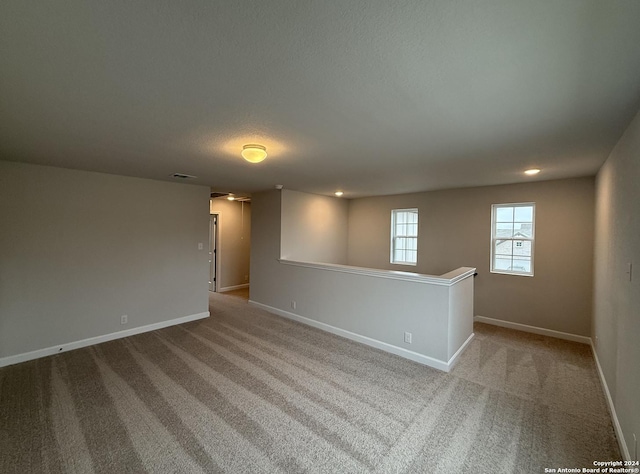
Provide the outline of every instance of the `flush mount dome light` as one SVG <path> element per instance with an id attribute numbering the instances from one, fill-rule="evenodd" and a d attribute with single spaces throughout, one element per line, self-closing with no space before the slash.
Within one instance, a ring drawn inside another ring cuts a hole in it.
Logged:
<path id="1" fill-rule="evenodd" d="M 344 192 L 343 194 L 343 191 L 337 191 L 333 194 L 335 194 L 335 196 L 339 197 L 343 196 Z"/>
<path id="2" fill-rule="evenodd" d="M 532 169 L 529 169 L 524 172 L 527 175 L 532 176 L 537 174 L 540 173 L 541 170 L 536 168 Z"/>
<path id="3" fill-rule="evenodd" d="M 266 147 L 256 144 L 248 144 L 243 146 L 243 149 L 241 153 L 242 157 L 247 161 L 253 163 L 258 163 L 264 160 L 267 156 Z"/>

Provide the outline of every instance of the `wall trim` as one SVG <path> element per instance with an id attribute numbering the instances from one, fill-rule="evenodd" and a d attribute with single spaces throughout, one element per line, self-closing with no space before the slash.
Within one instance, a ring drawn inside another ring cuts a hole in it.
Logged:
<path id="1" fill-rule="evenodd" d="M 217 292 L 222 293 L 235 290 L 244 288 L 248 288 L 250 286 L 249 282 L 244 284 L 236 285 L 224 287 L 218 289 Z"/>
<path id="2" fill-rule="evenodd" d="M 387 343 L 318 321 L 286 311 L 261 303 L 249 299 L 249 304 L 265 310 L 273 314 L 337 335 L 399 356 L 448 373 L 456 362 L 464 347 L 469 343 L 473 336 L 473 333 L 464 344 L 462 348 L 447 362 L 437 359 Z"/>
<path id="3" fill-rule="evenodd" d="M 607 401 L 607 405 L 612 419 L 613 424 L 620 450 L 625 460 L 630 461 L 632 460 L 622 429 L 617 416 L 615 408 L 600 362 L 592 339 L 590 339 L 590 344 L 595 361 L 600 381 Z"/>
<path id="4" fill-rule="evenodd" d="M 543 328 L 508 321 L 495 319 L 476 315 L 478 316 L 474 316 L 474 322 L 478 322 L 526 332 L 541 335 L 567 340 L 590 345 L 591 341 L 590 337 L 577 335 L 569 333 Z"/>
<path id="5" fill-rule="evenodd" d="M 48 356 L 113 340 L 123 338 L 172 326 L 209 317 L 210 313 L 208 311 L 199 313 L 138 327 L 71 342 L 33 351 L 0 358 L 0 367 L 12 365 Z"/>

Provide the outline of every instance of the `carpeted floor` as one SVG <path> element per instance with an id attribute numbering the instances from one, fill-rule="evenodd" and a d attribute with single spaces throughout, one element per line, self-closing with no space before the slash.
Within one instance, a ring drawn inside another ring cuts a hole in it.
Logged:
<path id="1" fill-rule="evenodd" d="M 0 369 L 0 473 L 79 472 L 158 472 L 303 473 L 401 472 L 542 473 L 545 467 L 591 467 L 594 460 L 621 459 L 589 346 L 478 324 L 475 338 L 451 375 L 284 319 L 247 305 L 246 292 L 231 295 L 211 294 L 211 318 Z"/>

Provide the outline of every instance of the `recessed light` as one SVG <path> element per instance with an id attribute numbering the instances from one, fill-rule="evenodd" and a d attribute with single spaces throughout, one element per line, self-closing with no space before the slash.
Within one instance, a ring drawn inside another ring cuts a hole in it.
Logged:
<path id="1" fill-rule="evenodd" d="M 337 191 L 333 194 L 335 194 L 335 196 L 340 197 L 344 194 L 343 191 Z"/>
<path id="2" fill-rule="evenodd" d="M 535 168 L 534 169 L 530 169 L 525 171 L 524 173 L 527 175 L 532 176 L 538 174 L 542 170 Z"/>

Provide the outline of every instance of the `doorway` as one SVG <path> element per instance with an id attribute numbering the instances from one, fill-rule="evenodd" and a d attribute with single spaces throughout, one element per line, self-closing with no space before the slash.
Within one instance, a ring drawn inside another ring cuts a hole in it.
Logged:
<path id="1" fill-rule="evenodd" d="M 217 292 L 217 253 L 218 231 L 218 214 L 210 214 L 210 224 L 209 228 L 210 232 L 209 241 L 209 265 L 210 269 L 209 282 L 209 290 L 213 292 Z"/>

